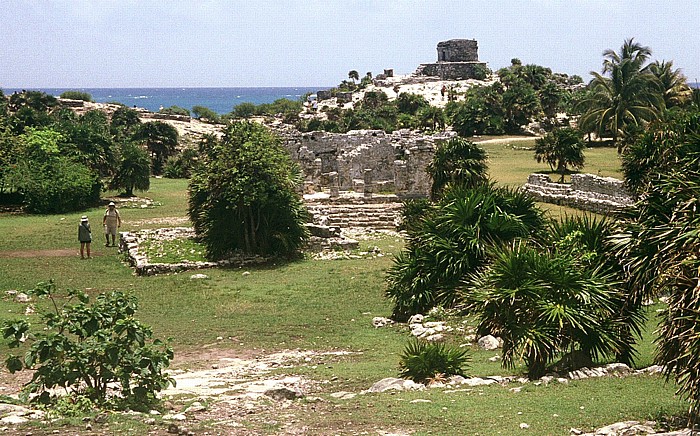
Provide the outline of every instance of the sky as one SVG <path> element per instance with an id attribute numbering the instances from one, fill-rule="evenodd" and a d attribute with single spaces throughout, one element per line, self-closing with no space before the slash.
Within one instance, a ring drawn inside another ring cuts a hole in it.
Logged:
<path id="1" fill-rule="evenodd" d="M 510 65 L 511 58 L 518 58 L 525 64 L 536 64 L 589 80 L 591 71 L 601 71 L 603 50 L 618 50 L 627 37 L 651 48 L 653 60 L 672 60 L 692 82 L 700 78 L 700 0 L 507 0 L 262 0 L 2 0 L 0 7 L 0 88 L 190 87 L 332 86 L 347 78 L 349 70 L 377 74 L 390 67 L 398 74 L 411 74 L 420 64 L 437 61 L 437 42 L 452 39 L 477 39 L 480 58 L 493 70 Z"/>

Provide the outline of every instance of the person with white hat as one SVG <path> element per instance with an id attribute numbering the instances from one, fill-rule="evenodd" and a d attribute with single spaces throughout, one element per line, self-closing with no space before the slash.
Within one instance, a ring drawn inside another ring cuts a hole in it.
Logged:
<path id="1" fill-rule="evenodd" d="M 85 250 L 87 253 L 87 259 L 91 258 L 91 229 L 89 224 L 88 217 L 84 215 L 81 219 L 80 223 L 78 227 L 78 238 L 81 245 L 80 251 L 81 259 L 85 259 Z"/>
<path id="2" fill-rule="evenodd" d="M 121 226 L 121 218 L 119 213 L 116 207 L 114 202 L 110 202 L 107 208 L 103 217 L 103 223 L 105 234 L 106 241 L 105 246 L 109 246 L 109 238 L 111 234 L 112 240 L 112 246 L 116 246 L 116 240 L 117 228 Z"/>

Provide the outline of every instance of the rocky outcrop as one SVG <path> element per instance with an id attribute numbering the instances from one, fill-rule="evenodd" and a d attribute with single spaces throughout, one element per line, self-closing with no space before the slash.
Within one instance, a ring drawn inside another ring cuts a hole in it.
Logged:
<path id="1" fill-rule="evenodd" d="M 591 174 L 571 174 L 571 184 L 554 183 L 547 174 L 531 174 L 528 178 L 528 182 L 523 186 L 523 190 L 538 201 L 568 206 L 601 214 L 605 214 L 629 207 L 634 204 L 634 199 L 625 188 L 623 181 L 609 177 L 601 177 Z"/>

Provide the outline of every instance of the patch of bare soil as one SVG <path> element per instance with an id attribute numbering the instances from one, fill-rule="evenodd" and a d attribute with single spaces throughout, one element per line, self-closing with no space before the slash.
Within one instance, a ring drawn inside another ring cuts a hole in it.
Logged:
<path id="1" fill-rule="evenodd" d="M 129 224 L 137 227 L 145 225 L 174 225 L 178 226 L 191 225 L 188 217 L 165 217 L 139 220 L 129 221 Z"/>
<path id="2" fill-rule="evenodd" d="M 80 256 L 79 252 L 79 248 L 73 248 L 69 249 L 38 250 L 24 250 L 4 251 L 0 251 L 0 258 L 24 258 L 47 257 L 65 257 Z M 94 250 L 91 254 L 92 257 L 101 256 L 105 254 Z"/>

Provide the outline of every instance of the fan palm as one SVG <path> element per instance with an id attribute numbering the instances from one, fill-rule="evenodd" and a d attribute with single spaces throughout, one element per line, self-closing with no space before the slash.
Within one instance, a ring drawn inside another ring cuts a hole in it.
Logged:
<path id="1" fill-rule="evenodd" d="M 619 336 L 621 319 L 616 314 L 617 307 L 614 276 L 597 269 L 583 267 L 576 257 L 570 254 L 538 249 L 521 241 L 496 248 L 493 252 L 493 261 L 483 272 L 473 279 L 472 284 L 467 289 L 467 308 L 477 313 L 479 318 L 478 334 L 494 334 L 503 338 L 503 366 L 512 368 L 522 358 L 526 363 L 529 378 L 539 378 L 545 374 L 547 366 L 563 353 L 580 353 L 589 360 L 619 353 L 625 346 L 625 337 Z"/>
<path id="2" fill-rule="evenodd" d="M 456 300 L 455 290 L 462 279 L 484 265 L 487 259 L 486 252 L 490 246 L 533 234 L 545 227 L 543 215 L 532 200 L 521 193 L 503 188 L 496 188 L 490 185 L 483 185 L 472 189 L 457 185 L 447 189 L 443 198 L 422 216 L 409 230 L 407 249 L 397 256 L 387 278 L 387 294 L 394 302 L 393 317 L 398 320 L 405 320 L 413 314 L 423 312 L 437 305 L 452 306 Z"/>
<path id="3" fill-rule="evenodd" d="M 679 392 L 688 398 L 691 404 L 689 414 L 691 421 L 696 421 L 700 416 L 700 286 L 698 282 L 700 273 L 700 230 L 700 114 L 695 114 L 677 126 L 671 126 L 666 138 L 670 142 L 676 141 L 673 152 L 648 180 L 635 213 L 629 213 L 624 228 L 614 237 L 617 256 L 624 260 L 625 271 L 629 272 L 631 299 L 639 301 L 666 292 L 669 296 L 669 308 L 663 314 L 659 332 L 657 362 L 664 365 L 667 377 L 674 377 L 679 386 Z"/>
<path id="4" fill-rule="evenodd" d="M 544 137 L 536 139 L 535 148 L 535 158 L 538 162 L 546 162 L 552 170 L 555 170 L 561 174 L 560 182 L 564 182 L 564 177 L 570 167 L 577 170 L 583 168 L 585 161 L 584 151 L 585 147 L 581 134 L 577 129 L 569 128 L 559 128 L 547 133 Z"/>
<path id="5" fill-rule="evenodd" d="M 432 160 L 428 165 L 426 170 L 433 180 L 431 188 L 431 196 L 433 200 L 437 199 L 449 183 L 463 185 L 467 187 L 473 187 L 487 182 L 487 155 L 485 150 L 472 142 L 463 138 L 455 137 L 439 145 L 436 149 Z"/>

